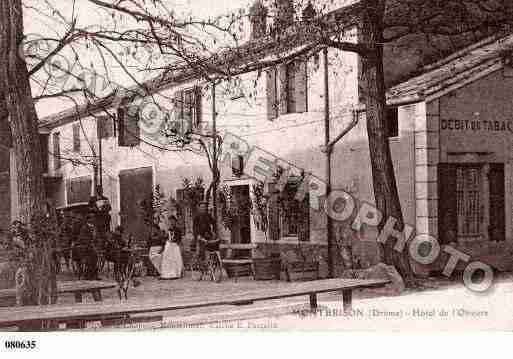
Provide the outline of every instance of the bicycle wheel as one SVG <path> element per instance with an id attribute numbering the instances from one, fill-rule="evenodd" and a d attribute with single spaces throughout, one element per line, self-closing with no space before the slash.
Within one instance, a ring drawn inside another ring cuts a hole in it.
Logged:
<path id="1" fill-rule="evenodd" d="M 192 279 L 196 281 L 201 281 L 203 276 L 203 272 L 202 267 L 199 261 L 200 260 L 194 259 L 191 261 L 190 270 Z"/>
<path id="2" fill-rule="evenodd" d="M 211 275 L 212 280 L 217 283 L 221 282 L 223 272 L 221 263 L 217 255 L 213 255 L 215 256 L 212 258 L 210 267 Z"/>

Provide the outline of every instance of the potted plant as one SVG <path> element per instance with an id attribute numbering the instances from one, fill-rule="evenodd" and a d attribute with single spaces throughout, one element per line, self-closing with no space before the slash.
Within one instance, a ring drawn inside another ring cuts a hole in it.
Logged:
<path id="1" fill-rule="evenodd" d="M 307 245 L 299 241 L 295 247 L 298 259 L 299 260 L 290 261 L 284 264 L 287 281 L 303 281 L 319 279 L 319 262 L 317 259 L 317 251 L 313 245 Z"/>
<path id="2" fill-rule="evenodd" d="M 269 200 L 269 195 L 265 190 L 265 186 L 263 182 L 259 182 L 252 186 L 252 196 L 251 213 L 256 228 L 264 233 L 266 241 L 268 240 L 267 233 L 269 226 L 268 210 Z M 261 257 L 253 258 L 253 271 L 255 280 L 279 280 L 281 272 L 281 261 L 280 254 L 271 252 Z"/>

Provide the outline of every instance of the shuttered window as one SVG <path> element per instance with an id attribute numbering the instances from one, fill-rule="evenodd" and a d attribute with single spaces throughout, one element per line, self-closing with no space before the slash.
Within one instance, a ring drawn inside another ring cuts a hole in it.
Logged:
<path id="1" fill-rule="evenodd" d="M 278 117 L 278 113 L 277 90 L 277 71 L 275 67 L 266 70 L 266 87 L 267 109 L 267 119 L 272 120 Z"/>
<path id="2" fill-rule="evenodd" d="M 294 67 L 293 66 L 294 71 L 292 76 L 294 76 L 294 89 L 291 96 L 294 96 L 295 100 L 294 101 L 294 112 L 299 113 L 307 112 L 308 110 L 307 72 L 307 61 L 296 61 Z"/>
<path id="3" fill-rule="evenodd" d="M 112 117 L 108 116 L 102 116 L 104 117 L 99 117 L 96 119 L 97 123 L 97 128 L 98 138 L 101 139 L 106 139 L 112 137 L 114 137 L 115 133 L 115 128 L 114 124 L 115 122 Z"/>
<path id="4" fill-rule="evenodd" d="M 269 236 L 271 240 L 278 240 L 284 237 L 297 237 L 299 241 L 310 241 L 310 216 L 309 197 L 307 193 L 303 200 L 299 201 L 295 199 L 296 191 L 297 186 L 288 184 L 282 193 L 272 193 L 268 202 L 269 230 Z"/>
<path id="5" fill-rule="evenodd" d="M 280 116 L 288 113 L 288 102 L 289 104 L 288 95 L 288 83 L 287 70 L 288 66 L 286 64 L 282 64 L 277 66 L 277 72 L 278 80 L 277 78 L 278 92 L 279 112 Z"/>
<path id="6" fill-rule="evenodd" d="M 274 68 L 268 69 L 266 75 L 267 118 L 271 120 L 280 115 L 291 113 L 300 113 L 308 111 L 308 99 L 307 62 L 304 60 L 296 60 L 286 64 L 281 64 Z"/>
<path id="7" fill-rule="evenodd" d="M 140 142 L 140 131 L 139 124 L 138 111 L 131 111 L 123 107 L 118 109 L 118 146 L 133 147 L 138 146 Z"/>
<path id="8" fill-rule="evenodd" d="M 482 236 L 481 222 L 482 224 L 481 181 L 481 168 L 472 166 L 461 166 L 457 168 L 456 175 L 457 208 L 458 222 L 458 236 L 467 238 L 478 237 Z"/>
<path id="9" fill-rule="evenodd" d="M 67 201 L 68 205 L 83 202 L 88 202 L 91 195 L 92 181 L 90 176 L 82 176 L 84 177 L 73 178 L 66 181 L 66 187 Z"/>
<path id="10" fill-rule="evenodd" d="M 183 129 L 183 134 L 190 130 L 197 129 L 201 123 L 202 94 L 201 87 L 195 85 L 195 87 L 178 91 L 174 93 L 173 100 L 175 108 L 175 113 L 178 119 L 184 120 Z"/>

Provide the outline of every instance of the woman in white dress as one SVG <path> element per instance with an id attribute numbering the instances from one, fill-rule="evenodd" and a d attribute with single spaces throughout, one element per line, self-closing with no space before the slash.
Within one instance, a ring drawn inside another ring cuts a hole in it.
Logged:
<path id="1" fill-rule="evenodd" d="M 176 279 L 182 277 L 184 269 L 180 248 L 181 240 L 181 232 L 177 225 L 177 220 L 175 216 L 170 216 L 169 221 L 170 227 L 168 233 L 168 237 L 162 254 L 162 258 L 160 274 L 160 279 Z"/>

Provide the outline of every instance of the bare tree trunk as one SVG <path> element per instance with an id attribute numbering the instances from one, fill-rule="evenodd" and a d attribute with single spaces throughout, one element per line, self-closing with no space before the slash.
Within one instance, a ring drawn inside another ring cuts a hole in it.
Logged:
<path id="1" fill-rule="evenodd" d="M 30 224 L 33 219 L 43 214 L 45 195 L 42 173 L 42 156 L 37 125 L 38 120 L 31 92 L 28 70 L 24 59 L 20 54 L 23 38 L 23 9 L 21 0 L 1 0 L 0 8 L 0 98 L 3 102 L 8 114 L 16 163 L 16 173 L 18 180 L 18 193 L 20 210 L 19 215 L 22 222 Z M 44 304 L 50 302 L 55 284 L 55 274 L 52 269 L 53 263 L 50 243 L 39 243 L 36 248 L 33 259 L 29 266 L 33 269 L 28 271 L 28 280 L 31 285 L 24 286 L 33 293 L 23 296 L 33 299 L 22 304 Z"/>
<path id="2" fill-rule="evenodd" d="M 366 44 L 374 55 L 362 57 L 362 72 L 365 88 L 364 98 L 366 105 L 366 115 L 374 193 L 377 208 L 383 215 L 383 220 L 379 227 L 381 231 L 388 217 L 394 217 L 397 221 L 397 229 L 401 231 L 404 226 L 404 221 L 398 194 L 386 127 L 386 93 L 383 64 L 383 22 L 385 10 L 385 0 L 367 1 L 366 11 L 363 16 L 362 27 L 362 42 Z M 390 238 L 383 246 L 384 262 L 389 265 L 394 265 L 406 281 L 412 278 L 413 274 L 410 264 L 407 251 L 399 253 L 393 249 L 395 242 Z"/>

